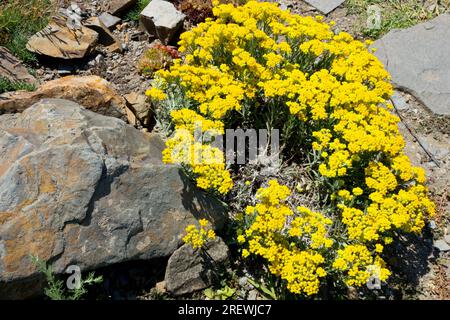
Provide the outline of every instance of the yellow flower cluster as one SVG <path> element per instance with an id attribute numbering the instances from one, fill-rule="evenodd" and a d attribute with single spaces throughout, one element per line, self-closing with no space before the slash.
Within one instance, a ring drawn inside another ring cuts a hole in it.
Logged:
<path id="1" fill-rule="evenodd" d="M 146 91 L 146 95 L 150 97 L 152 99 L 157 101 L 159 100 L 163 100 L 167 98 L 166 94 L 162 90 L 155 87 L 152 87 Z"/>
<path id="2" fill-rule="evenodd" d="M 285 186 L 280 186 L 276 180 L 270 180 L 268 187 L 259 189 L 256 196 L 259 201 L 255 206 L 248 206 L 246 210 L 247 220 L 250 222 L 244 233 L 238 236 L 238 243 L 249 245 L 242 252 L 243 257 L 247 257 L 251 254 L 260 255 L 269 262 L 269 269 L 273 274 L 278 275 L 287 282 L 287 287 L 291 292 L 312 295 L 318 292 L 321 278 L 327 275 L 326 270 L 333 270 L 333 273 L 342 273 L 345 283 L 350 286 L 361 286 L 367 284 L 371 277 L 385 282 L 391 273 L 379 255 L 383 250 L 383 245 L 376 243 L 370 251 L 366 245 L 357 243 L 345 245 L 343 249 L 333 251 L 334 242 L 328 235 L 333 222 L 322 214 L 302 206 L 298 207 L 295 213 L 286 203 L 291 191 Z M 330 261 L 324 258 L 333 257 Z M 360 191 L 355 188 L 356 194 Z"/>
<path id="3" fill-rule="evenodd" d="M 256 125 L 254 118 L 265 112 L 273 112 L 264 119 L 270 119 L 281 125 L 294 122 L 299 127 L 306 127 L 307 137 L 291 134 L 291 139 L 304 141 L 318 160 L 311 169 L 317 171 L 329 189 L 330 206 L 334 209 L 333 220 L 302 207 L 294 210 L 284 203 L 291 191 L 272 181 L 258 192 L 259 204 L 246 210 L 255 219 L 243 235 L 238 236 L 238 242 L 249 246 L 241 251 L 244 257 L 254 253 L 268 260 L 271 272 L 285 279 L 293 292 L 310 294 L 317 292 L 320 280 L 326 274 L 321 264 L 328 263 L 322 251 L 340 247 L 335 269 L 344 272 L 352 285 L 362 284 L 367 277 L 369 265 L 381 264 L 379 258 L 372 256 L 373 251 L 380 253 L 383 249 L 382 244 L 389 244 L 395 231 L 421 232 L 427 218 L 434 214 L 434 205 L 427 196 L 424 170 L 412 166 L 404 151 L 404 140 L 397 127 L 399 119 L 388 110 L 392 107 L 387 101 L 392 92 L 390 76 L 378 59 L 367 49 L 370 44 L 355 40 L 350 34 L 343 32 L 336 34 L 321 18 L 303 17 L 282 10 L 274 3 L 250 1 L 243 6 L 218 5 L 213 8 L 214 19 L 209 19 L 181 35 L 180 50 L 184 55 L 184 60 L 179 60 L 167 71 L 158 71 L 155 81 L 159 85 L 146 92 L 152 99 L 160 101 L 163 108 L 174 94 L 174 88 L 181 92 L 182 102 L 171 114 L 176 133 L 168 141 L 163 157 L 166 163 L 183 163 L 196 178 L 198 187 L 208 190 L 215 190 L 224 195 L 231 190 L 233 183 L 222 152 L 208 144 L 201 144 L 193 138 L 195 130 L 201 126 L 201 131 L 222 134 L 226 125 L 235 128 Z M 332 240 L 328 230 L 335 224 L 339 225 L 342 234 Z M 383 279 L 389 275 L 382 267 Z M 290 141 L 281 141 L 287 144 L 295 144 Z"/>
<path id="4" fill-rule="evenodd" d="M 241 110 L 240 102 L 244 97 L 244 89 L 242 83 L 234 79 L 231 75 L 217 67 L 212 67 L 207 68 L 189 64 L 181 64 L 181 60 L 176 60 L 170 71 L 161 70 L 156 75 L 164 79 L 167 83 L 179 83 L 181 87 L 185 90 L 186 96 L 194 101 L 198 104 L 197 108 L 201 113 L 214 119 L 222 119 L 229 110 Z M 221 68 L 226 71 L 225 65 Z M 188 55 L 186 61 L 190 60 Z"/>
<path id="5" fill-rule="evenodd" d="M 320 18 L 302 17 L 279 9 L 276 4 L 252 1 L 243 6 L 221 5 L 214 7 L 215 20 L 209 19 L 181 36 L 180 51 L 186 54 L 183 64 L 179 59 L 168 71 L 162 70 L 156 74 L 165 89 L 176 83 L 181 87 L 196 113 L 213 121 L 224 120 L 233 112 L 242 113 L 245 105 L 257 106 L 256 101 L 275 99 L 288 108 L 291 114 L 303 121 L 313 121 L 315 141 L 312 148 L 325 154 L 323 163 L 318 168 L 320 173 L 326 177 L 333 178 L 345 176 L 362 153 L 380 152 L 395 156 L 400 154 L 404 144 L 397 128 L 398 119 L 381 106 L 392 92 L 388 74 L 378 60 L 367 49 L 368 44 L 355 40 L 348 34 L 343 32 L 335 35 L 327 24 L 323 23 Z M 164 95 L 153 87 L 147 94 L 156 99 L 163 99 Z M 319 69 L 317 60 L 330 61 Z"/>
<path id="6" fill-rule="evenodd" d="M 305 207 L 301 206 L 296 208 L 299 213 L 299 216 L 293 219 L 291 228 L 289 231 L 289 235 L 295 237 L 299 237 L 313 249 L 317 249 L 322 247 L 327 248 L 331 247 L 333 243 L 332 239 L 327 238 L 327 228 L 332 224 L 332 220 L 323 216 L 323 215 L 317 212 L 313 212 Z"/>
<path id="7" fill-rule="evenodd" d="M 210 138 L 224 133 L 223 122 L 206 119 L 192 110 L 188 109 L 181 109 L 170 112 L 175 128 L 174 134 L 166 142 L 166 148 L 163 152 L 163 162 L 170 164 L 181 164 L 187 166 L 191 172 L 195 175 L 197 186 L 205 190 L 217 191 L 221 194 L 227 194 L 232 187 L 233 183 L 229 171 L 226 169 L 224 155 L 220 149 L 213 147 L 208 143 L 206 133 Z M 197 142 L 194 135 L 199 134 L 203 140 Z"/>
<path id="8" fill-rule="evenodd" d="M 214 122 L 216 127 L 218 119 L 224 121 L 231 113 L 244 114 L 244 104 L 257 106 L 252 100 L 262 93 L 267 97 L 277 97 L 282 92 L 288 96 L 291 85 L 295 85 L 307 93 L 312 87 L 307 80 L 306 76 L 290 58 L 297 49 L 301 39 L 308 40 L 316 39 L 324 40 L 330 37 L 332 33 L 329 26 L 311 17 L 300 17 L 279 9 L 276 4 L 252 2 L 238 8 L 231 5 L 218 5 L 214 9 L 215 20 L 210 19 L 189 31 L 182 34 L 179 51 L 185 53 L 184 61 L 177 60 L 170 69 L 157 72 L 156 81 L 159 85 L 148 90 L 147 94 L 155 101 L 167 99 L 167 95 L 162 91 L 170 91 L 175 86 L 182 88 L 187 104 L 198 116 L 189 115 L 185 110 L 177 119 L 192 117 L 196 119 L 199 115 Z M 317 111 L 317 117 L 323 117 L 325 110 L 325 98 L 320 89 L 313 92 L 315 99 L 322 99 L 323 108 Z M 221 167 L 214 170 L 206 170 L 211 174 L 217 174 L 219 182 L 225 175 Z M 202 178 L 201 186 L 214 187 Z M 230 183 L 221 189 L 221 193 L 226 193 L 229 189 Z M 320 73 L 312 76 L 316 81 L 321 77 Z M 267 24 L 267 30 L 260 29 L 262 24 Z M 172 162 L 166 151 L 166 161 Z M 286 37 L 286 41 L 279 41 L 282 37 Z M 173 139 L 167 145 L 173 145 Z M 189 132 L 192 128 L 185 126 Z"/>
<path id="9" fill-rule="evenodd" d="M 381 240 L 390 231 L 401 229 L 407 232 L 412 232 L 419 233 L 423 228 L 425 224 L 426 213 L 431 214 L 434 210 L 434 204 L 427 196 L 426 188 L 420 185 L 410 187 L 406 190 L 400 190 L 398 193 L 388 197 L 383 197 L 377 192 L 372 193 L 374 201 L 364 210 L 342 204 L 338 204 L 338 208 L 342 209 L 342 221 L 347 227 L 348 235 L 349 239 L 356 240 L 363 242 Z"/>
<path id="10" fill-rule="evenodd" d="M 179 110 L 175 110 L 171 112 L 171 117 L 177 131 L 179 129 L 184 129 L 188 131 L 194 133 L 196 129 L 201 133 L 208 132 L 212 136 L 224 134 L 224 125 L 221 121 L 217 121 L 206 119 L 194 111 L 189 109 L 184 108 Z"/>
<path id="11" fill-rule="evenodd" d="M 324 257 L 316 249 L 328 248 L 332 245 L 333 241 L 327 237 L 327 229 L 332 221 L 321 214 L 302 207 L 297 208 L 298 213 L 294 211 L 285 203 L 291 192 L 286 186 L 282 186 L 275 180 L 270 180 L 267 188 L 260 188 L 256 195 L 258 202 L 255 206 L 248 206 L 246 210 L 246 217 L 251 222 L 244 234 L 238 236 L 238 243 L 248 243 L 248 249 L 243 249 L 242 254 L 244 258 L 252 254 L 258 255 L 266 259 L 269 265 L 269 270 L 274 274 L 279 276 L 287 282 L 287 288 L 294 293 L 312 295 L 318 292 L 320 285 L 320 279 L 326 276 L 325 269 L 321 266 L 325 261 Z M 301 249 L 308 246 L 312 249 Z"/>
<path id="12" fill-rule="evenodd" d="M 336 258 L 333 263 L 333 268 L 340 271 L 345 272 L 345 281 L 348 286 L 361 286 L 367 284 L 369 279 L 372 277 L 377 279 L 380 281 L 386 281 L 392 272 L 385 268 L 385 262 L 378 256 L 373 257 L 371 252 L 363 245 L 347 245 L 344 249 L 338 250 Z"/>
<path id="13" fill-rule="evenodd" d="M 201 248 L 209 240 L 213 240 L 216 236 L 215 232 L 210 228 L 210 223 L 205 219 L 201 219 L 199 221 L 200 229 L 195 225 L 191 225 L 187 226 L 185 230 L 186 234 L 183 239 L 186 244 L 190 244 L 194 249 Z"/>

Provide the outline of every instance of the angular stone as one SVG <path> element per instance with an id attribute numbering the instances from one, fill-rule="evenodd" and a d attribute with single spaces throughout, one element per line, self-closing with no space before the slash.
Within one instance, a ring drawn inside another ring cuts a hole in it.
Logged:
<path id="1" fill-rule="evenodd" d="M 98 42 L 103 45 L 107 47 L 112 52 L 122 51 L 122 46 L 120 40 L 104 25 L 98 17 L 91 17 L 85 22 L 85 26 L 93 30 L 99 34 L 99 38 Z"/>
<path id="2" fill-rule="evenodd" d="M 114 16 L 106 12 L 103 12 L 99 17 L 100 21 L 109 29 L 111 29 L 113 28 L 122 21 L 121 18 Z"/>
<path id="3" fill-rule="evenodd" d="M 107 12 L 108 12 L 113 15 L 121 14 L 122 13 L 134 6 L 137 2 L 137 0 L 109 0 L 107 3 Z"/>
<path id="4" fill-rule="evenodd" d="M 179 246 L 186 226 L 203 217 L 211 221 L 214 226 L 220 227 L 224 221 L 224 209 L 220 203 L 197 189 L 184 175 L 179 167 L 163 164 L 160 156 L 165 144 L 157 135 L 142 133 L 118 119 L 99 115 L 67 100 L 47 99 L 33 105 L 20 114 L 9 114 L 0 116 L 0 299 L 13 299 L 30 297 L 42 292 L 42 276 L 30 260 L 30 255 L 37 256 L 42 260 L 51 262 L 55 274 L 63 274 L 69 265 L 77 265 L 84 271 L 133 260 L 146 260 L 170 256 Z"/>
<path id="5" fill-rule="evenodd" d="M 445 242 L 445 241 L 441 239 L 442 240 L 436 240 L 433 245 L 436 248 L 440 251 L 444 252 L 449 251 L 450 251 L 450 245 Z"/>
<path id="6" fill-rule="evenodd" d="M 449 142 L 440 142 L 431 136 L 419 135 L 417 138 L 425 149 L 430 153 L 432 154 L 434 158 L 438 160 L 442 160 L 447 157 L 450 153 L 450 149 L 448 143 Z"/>
<path id="7" fill-rule="evenodd" d="M 0 95 L 0 114 L 9 113 L 21 112 L 38 101 L 45 98 L 56 98 L 69 100 L 77 103 L 92 111 L 105 115 L 125 119 L 126 111 L 125 112 L 126 102 L 111 86 L 106 80 L 96 76 L 69 76 L 51 81 L 45 83 L 33 92 L 18 91 Z"/>
<path id="8" fill-rule="evenodd" d="M 172 3 L 162 0 L 152 0 L 141 13 L 140 21 L 149 34 L 161 40 L 164 44 L 168 44 L 172 39 L 173 37 L 183 24 L 185 18 L 184 14 L 178 11 Z"/>
<path id="9" fill-rule="evenodd" d="M 392 96 L 391 95 L 391 100 L 393 104 L 397 110 L 405 110 L 409 108 L 409 106 L 405 99 L 401 94 L 401 93 L 395 90 L 394 91 L 394 92 Z"/>
<path id="10" fill-rule="evenodd" d="M 335 9 L 345 1 L 346 0 L 303 0 L 307 3 L 314 7 L 320 11 L 324 14 L 328 14 L 329 13 Z"/>
<path id="11" fill-rule="evenodd" d="M 166 287 L 165 281 L 161 281 L 161 282 L 156 283 L 155 288 L 158 293 L 162 294 L 166 293 L 166 290 L 165 285 Z"/>
<path id="12" fill-rule="evenodd" d="M 28 50 L 37 54 L 54 58 L 67 59 L 82 58 L 91 52 L 97 42 L 98 38 L 97 32 L 82 26 L 80 30 L 71 30 L 65 25 L 55 21 L 51 21 L 48 26 L 31 37 L 26 46 Z"/>
<path id="13" fill-rule="evenodd" d="M 0 76 L 7 79 L 12 82 L 20 82 L 34 85 L 38 84 L 36 78 L 29 73 L 26 67 L 22 64 L 20 60 L 15 57 L 9 50 L 5 48 L 0 46 Z"/>
<path id="14" fill-rule="evenodd" d="M 114 43 L 106 47 L 107 50 L 112 53 L 122 53 L 124 49 L 123 45 L 119 43 Z"/>
<path id="15" fill-rule="evenodd" d="M 444 239 L 447 243 L 448 244 L 450 244 L 450 234 L 447 235 L 446 236 L 445 234 Z"/>
<path id="16" fill-rule="evenodd" d="M 214 241 L 209 241 L 202 250 L 194 250 L 191 245 L 185 244 L 173 253 L 168 262 L 165 277 L 165 282 L 167 291 L 172 294 L 177 296 L 193 292 L 204 289 L 212 285 L 217 279 L 220 270 L 227 267 L 229 263 L 230 252 L 228 248 L 221 238 L 217 237 Z"/>
<path id="17" fill-rule="evenodd" d="M 147 102 L 147 98 L 145 95 L 134 92 L 131 93 L 124 96 L 124 97 L 129 107 L 135 115 L 138 120 L 145 126 L 149 124 L 150 117 L 151 113 L 151 109 L 149 103 Z"/>
<path id="18" fill-rule="evenodd" d="M 375 54 L 385 66 L 392 76 L 392 81 L 396 87 L 409 92 L 424 103 L 434 113 L 440 115 L 450 115 L 450 40 L 450 14 L 442 14 L 434 19 L 403 30 L 393 30 L 372 45 L 378 49 Z"/>

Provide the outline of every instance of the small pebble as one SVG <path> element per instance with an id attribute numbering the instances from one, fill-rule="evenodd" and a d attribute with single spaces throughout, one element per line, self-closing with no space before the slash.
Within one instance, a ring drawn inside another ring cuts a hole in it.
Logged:
<path id="1" fill-rule="evenodd" d="M 436 228 L 436 224 L 434 220 L 430 220 L 429 224 L 431 229 L 435 229 Z"/>
<path id="2" fill-rule="evenodd" d="M 258 295 L 258 292 L 255 290 L 251 290 L 248 294 L 248 300 L 256 300 Z"/>
<path id="3" fill-rule="evenodd" d="M 409 108 L 409 106 L 406 101 L 403 97 L 398 91 L 394 91 L 394 93 L 391 98 L 391 100 L 394 105 L 396 109 L 401 110 L 405 110 Z"/>
<path id="4" fill-rule="evenodd" d="M 98 54 L 95 59 L 95 61 L 98 65 L 99 64 L 103 61 L 104 58 L 103 55 L 99 54 Z"/>
<path id="5" fill-rule="evenodd" d="M 245 286 L 246 285 L 248 280 L 247 277 L 243 277 L 239 278 L 238 282 L 241 287 Z"/>

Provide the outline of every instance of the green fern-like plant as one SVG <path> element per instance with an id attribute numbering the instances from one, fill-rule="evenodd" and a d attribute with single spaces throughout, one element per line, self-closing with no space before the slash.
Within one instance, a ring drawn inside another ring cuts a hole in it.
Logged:
<path id="1" fill-rule="evenodd" d="M 52 266 L 48 264 L 44 261 L 35 256 L 31 256 L 32 261 L 38 268 L 39 272 L 43 273 L 45 277 L 47 282 L 47 286 L 44 290 L 44 294 L 51 300 L 78 300 L 82 298 L 87 292 L 87 287 L 96 284 L 100 283 L 104 280 L 102 276 L 95 277 L 94 272 L 89 273 L 87 279 L 80 279 L 80 286 L 72 290 L 66 289 L 62 280 L 56 278 L 53 272 Z"/>

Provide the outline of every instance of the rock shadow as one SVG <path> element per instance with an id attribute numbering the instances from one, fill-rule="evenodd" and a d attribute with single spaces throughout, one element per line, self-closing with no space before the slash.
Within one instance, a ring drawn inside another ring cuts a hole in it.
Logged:
<path id="1" fill-rule="evenodd" d="M 433 237 L 430 229 L 428 226 L 424 229 L 422 237 L 420 237 L 415 234 L 401 233 L 396 241 L 394 241 L 391 245 L 387 246 L 383 255 L 384 259 L 393 273 L 390 282 L 394 284 L 401 283 L 405 285 L 407 291 L 416 291 L 422 277 L 428 273 L 430 269 L 429 266 L 430 262 L 437 259 L 438 253 L 433 247 Z"/>
<path id="2" fill-rule="evenodd" d="M 192 213 L 196 219 L 204 218 L 210 221 L 220 230 L 228 219 L 227 214 L 228 208 L 226 204 L 218 199 L 215 195 L 206 192 L 198 188 L 180 168 L 179 170 L 179 174 L 184 186 L 182 192 L 182 203 L 185 209 Z"/>

